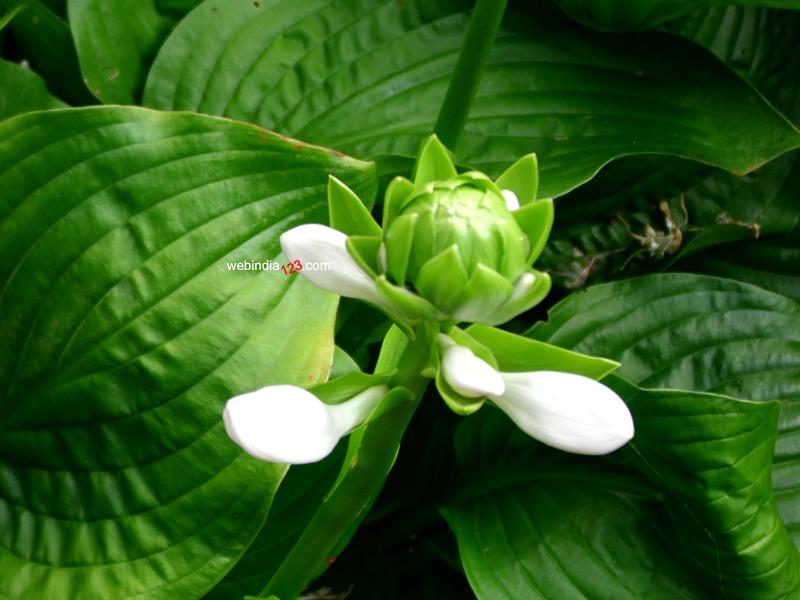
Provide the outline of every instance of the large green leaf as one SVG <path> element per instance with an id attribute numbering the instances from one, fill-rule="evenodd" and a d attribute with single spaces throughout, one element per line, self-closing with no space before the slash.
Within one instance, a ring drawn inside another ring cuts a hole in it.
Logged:
<path id="1" fill-rule="evenodd" d="M 750 599 L 759 598 L 791 598 L 800 594 L 800 557 L 777 511 L 770 473 L 780 407 L 778 402 L 749 402 L 713 395 L 681 391 L 643 390 L 612 375 L 612 385 L 628 404 L 636 422 L 636 435 L 629 448 L 642 470 L 655 484 L 664 488 L 664 502 L 671 519 L 670 542 L 690 567 L 700 574 L 704 584 L 715 597 Z"/>
<path id="2" fill-rule="evenodd" d="M 580 288 L 590 279 L 599 280 L 668 268 L 676 258 L 684 258 L 701 250 L 738 239 L 745 240 L 740 246 L 727 246 L 714 254 L 718 259 L 721 255 L 750 257 L 749 251 L 761 247 L 751 243 L 754 237 L 790 231 L 797 222 L 797 199 L 800 192 L 800 156 L 796 152 L 785 155 L 749 175 L 739 177 L 693 162 L 662 157 L 632 157 L 612 164 L 590 183 L 559 199 L 556 215 L 558 222 L 541 263 L 550 270 L 556 284 Z M 700 11 L 673 25 L 675 30 L 705 45 L 768 94 L 770 101 L 796 119 L 800 108 L 800 59 L 794 50 L 800 42 L 800 12 L 732 7 Z M 642 234 L 647 224 L 658 230 L 665 231 L 665 218 L 657 206 L 665 198 L 670 198 L 673 219 L 684 228 L 681 251 L 660 260 L 649 255 L 615 215 L 623 215 L 634 233 Z M 769 276 L 763 285 L 785 294 L 791 284 Z M 756 273 L 742 270 L 743 280 L 760 285 Z M 693 270 L 698 263 L 682 263 L 673 268 Z M 738 279 L 738 269 L 725 269 L 725 275 Z M 636 251 L 643 260 L 628 261 Z M 702 268 L 702 272 L 715 273 L 713 269 Z M 786 270 L 777 265 L 776 271 Z"/>
<path id="3" fill-rule="evenodd" d="M 478 599 L 501 600 L 571 598 L 609 598 L 631 600 L 646 598 L 661 600 L 694 599 L 702 596 L 702 590 L 683 572 L 675 557 L 661 544 L 653 523 L 652 507 L 591 478 L 583 479 L 584 473 L 565 470 L 559 477 L 544 483 L 539 481 L 500 491 L 472 503 L 447 510 L 445 514 L 458 539 L 463 566 Z"/>
<path id="4" fill-rule="evenodd" d="M 486 408 L 465 420 L 457 430 L 456 449 L 461 469 L 461 489 L 456 499 L 443 512 L 456 536 L 463 565 L 477 598 L 499 600 L 570 598 L 643 598 L 664 599 L 702 597 L 702 589 L 669 549 L 658 526 L 662 511 L 657 493 L 632 471 L 599 460 L 572 457 L 535 444 L 514 427 L 501 412 Z"/>
<path id="5" fill-rule="evenodd" d="M 542 170 L 540 194 L 559 195 L 593 176 L 602 165 L 617 157 L 639 153 L 668 153 L 692 158 L 738 172 L 749 171 L 798 144 L 798 133 L 751 89 L 705 51 L 678 38 L 657 34 L 648 38 L 605 35 L 581 28 L 544 2 L 533 11 L 511 15 L 497 39 L 456 158 L 495 174 L 521 155 L 536 150 Z M 412 3 L 406 9 L 391 1 L 317 0 L 310 2 L 233 0 L 224 4 L 208 0 L 181 22 L 160 51 L 148 79 L 143 102 L 156 108 L 195 110 L 255 122 L 291 135 L 360 156 L 400 155 L 413 158 L 421 139 L 431 131 L 462 40 L 468 13 L 456 13 L 426 22 L 418 19 Z"/>
<path id="6" fill-rule="evenodd" d="M 556 284 L 581 287 L 589 280 L 599 280 L 664 269 L 677 255 L 661 260 L 634 260 L 621 272 L 620 268 L 641 246 L 614 215 L 622 214 L 634 232 L 641 233 L 647 223 L 658 230 L 665 230 L 664 216 L 658 208 L 659 200 L 670 199 L 674 219 L 682 225 L 686 217 L 681 206 L 681 195 L 685 196 L 690 229 L 684 231 L 683 245 L 696 252 L 699 246 L 729 241 L 731 235 L 751 241 L 756 231 L 763 235 L 785 231 L 797 220 L 797 154 L 783 157 L 745 177 L 736 177 L 695 162 L 659 156 L 627 158 L 609 165 L 590 183 L 559 199 L 556 212 L 557 224 L 541 263 L 550 270 Z M 797 121 L 800 108 L 800 55 L 792 50 L 800 43 L 800 11 L 784 11 L 738 7 L 721 7 L 696 11 L 686 17 L 667 24 L 670 29 L 708 48 L 767 95 L 771 103 Z M 694 264 L 678 264 L 679 269 L 694 269 Z M 719 221 L 741 225 L 719 225 Z M 743 248 L 758 247 L 746 243 Z"/>
<path id="7" fill-rule="evenodd" d="M 627 401 L 637 425 L 636 436 L 626 452 L 651 481 L 652 489 L 612 461 L 569 457 L 539 446 L 527 445 L 493 413 L 460 427 L 457 446 L 468 484 L 464 500 L 445 512 L 457 536 L 462 559 L 470 581 L 479 598 L 555 598 L 579 596 L 591 598 L 705 598 L 693 582 L 693 574 L 713 597 L 748 598 L 793 597 L 800 585 L 800 557 L 778 516 L 769 475 L 779 407 L 777 403 L 756 403 L 694 392 L 643 390 L 612 375 L 612 385 Z"/>
<path id="8" fill-rule="evenodd" d="M 238 271 L 227 263 L 279 259 L 279 233 L 298 222 L 326 220 L 326 183 L 331 171 L 368 198 L 375 190 L 374 166 L 282 138 L 253 126 L 190 114 L 169 114 L 134 108 L 91 108 L 25 114 L 0 123 L 0 316 L 0 593 L 13 598 L 190 598 L 204 593 L 229 570 L 259 530 L 284 468 L 251 459 L 226 438 L 221 419 L 222 402 L 232 395 L 272 383 L 310 384 L 326 375 L 332 358 L 335 297 L 302 280 L 276 271 Z"/>
<path id="9" fill-rule="evenodd" d="M 761 215 L 757 212 L 761 196 L 770 204 L 775 204 L 774 195 L 796 159 L 786 157 L 746 177 L 734 177 L 718 174 L 711 168 L 690 161 L 654 156 L 625 158 L 610 165 L 591 182 L 559 200 L 556 218 L 559 225 L 582 223 L 593 220 L 606 224 L 616 211 L 646 204 L 653 206 L 662 198 L 676 197 L 690 189 L 688 196 L 692 224 L 713 222 L 720 212 L 739 213 L 737 207 L 746 202 L 750 206 L 741 217 L 755 220 Z M 707 48 L 761 90 L 775 106 L 792 116 L 800 107 L 800 58 L 791 50 L 800 43 L 800 12 L 793 12 L 730 7 L 697 11 L 683 19 L 669 23 L 669 29 Z M 707 190 L 712 200 L 707 207 L 701 199 Z M 726 206 L 728 196 L 746 196 L 733 199 L 734 206 Z M 697 206 L 692 206 L 693 197 L 698 199 Z M 705 214 L 697 215 L 696 210 L 702 210 Z"/>
<path id="10" fill-rule="evenodd" d="M 174 23 L 172 19 L 158 12 L 154 0 L 69 0 L 68 4 L 71 28 L 77 50 L 83 76 L 90 91 L 99 99 L 108 104 L 132 104 L 138 101 L 150 62 Z"/>
<path id="11" fill-rule="evenodd" d="M 44 81 L 37 75 L 31 71 L 16 64 L 0 60 L 0 80 L 4 83 L 0 91 L 0 120 L 22 113 L 30 111 L 64 107 L 63 103 L 54 97 L 47 91 Z"/>
<path id="12" fill-rule="evenodd" d="M 747 284 L 711 277 L 683 274 L 663 274 L 590 287 L 585 293 L 573 294 L 551 310 L 549 321 L 534 327 L 530 333 L 533 337 L 581 352 L 605 356 L 621 362 L 620 375 L 648 388 L 686 389 L 719 393 L 759 401 L 782 400 L 782 406 L 773 476 L 780 511 L 796 542 L 800 544 L 800 477 L 795 465 L 800 449 L 798 426 L 800 419 L 800 305 L 787 298 Z"/>
<path id="13" fill-rule="evenodd" d="M 665 24 L 664 29 L 681 35 L 707 48 L 758 88 L 780 110 L 798 122 L 800 114 L 800 57 L 795 50 L 800 42 L 800 11 L 794 11 L 748 8 L 741 6 L 729 6 L 696 10 L 682 18 Z"/>
<path id="14" fill-rule="evenodd" d="M 796 9 L 800 9 L 800 1 L 796 0 L 557 0 L 564 10 L 580 21 L 603 30 L 620 31 L 641 30 L 651 28 L 667 20 L 700 8 L 734 5 Z"/>

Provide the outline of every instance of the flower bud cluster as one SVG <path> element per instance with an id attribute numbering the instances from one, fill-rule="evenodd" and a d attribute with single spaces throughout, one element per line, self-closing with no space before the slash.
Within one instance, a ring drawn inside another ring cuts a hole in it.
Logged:
<path id="1" fill-rule="evenodd" d="M 332 263 L 331 271 L 301 271 L 302 276 L 332 293 L 365 301 L 383 311 L 412 339 L 421 326 L 441 332 L 423 342 L 430 364 L 422 373 L 435 379 L 437 390 L 451 409 L 460 414 L 471 414 L 487 402 L 505 412 L 522 431 L 544 443 L 569 452 L 592 455 L 612 452 L 634 437 L 633 421 L 625 403 L 614 391 L 597 381 L 619 365 L 610 361 L 586 357 L 489 327 L 502 324 L 538 304 L 550 290 L 550 276 L 531 267 L 543 249 L 553 223 L 553 202 L 537 199 L 538 169 L 535 155 L 524 156 L 495 181 L 480 172 L 457 173 L 447 149 L 433 136 L 424 143 L 411 180 L 398 177 L 386 188 L 381 227 L 355 193 L 332 176 L 328 188 L 330 226 L 309 223 L 284 232 L 280 241 L 287 260 Z M 403 397 L 404 387 L 388 388 L 379 376 L 359 374 L 373 383 L 354 391 L 344 402 L 326 403 L 324 388 L 317 392 L 286 385 L 270 386 L 229 400 L 223 417 L 230 438 L 255 457 L 274 462 L 295 464 L 320 460 L 331 452 L 341 437 L 379 415 L 393 397 Z M 520 371 L 516 363 L 503 370 L 498 356 L 532 356 L 530 370 Z M 559 369 L 534 369 L 538 364 L 558 365 Z M 478 324 L 464 330 L 456 325 L 463 322 Z"/>

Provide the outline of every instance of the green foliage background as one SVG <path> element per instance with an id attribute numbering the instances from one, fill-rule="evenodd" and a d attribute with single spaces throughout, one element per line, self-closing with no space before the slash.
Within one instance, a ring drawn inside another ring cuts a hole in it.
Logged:
<path id="1" fill-rule="evenodd" d="M 271 383 L 310 385 L 336 373 L 394 364 L 406 341 L 393 332 L 377 353 L 390 324 L 369 307 L 336 298 L 293 276 L 228 270 L 226 261 L 280 259 L 279 233 L 304 222 L 327 222 L 325 185 L 332 172 L 379 213 L 383 189 L 391 176 L 409 173 L 421 139 L 431 133 L 456 63 L 472 7 L 468 0 L 0 0 L 0 599 L 293 597 L 327 588 L 329 594 L 306 597 L 540 599 L 799 598 L 800 594 L 800 136 L 800 1 L 605 0 L 511 1 L 454 156 L 460 165 L 498 174 L 523 153 L 538 153 L 541 195 L 556 198 L 556 226 L 540 263 L 558 284 L 548 302 L 506 326 L 529 337 L 622 363 L 606 381 L 626 400 L 636 420 L 637 436 L 627 448 L 603 459 L 568 456 L 528 439 L 491 407 L 458 419 L 430 391 L 419 404 L 363 427 L 321 464 L 287 468 L 251 460 L 226 438 L 220 416 L 226 398 Z"/>

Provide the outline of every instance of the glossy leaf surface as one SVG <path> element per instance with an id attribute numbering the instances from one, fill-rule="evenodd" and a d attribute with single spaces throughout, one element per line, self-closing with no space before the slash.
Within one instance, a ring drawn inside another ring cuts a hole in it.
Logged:
<path id="1" fill-rule="evenodd" d="M 594 286 L 561 302 L 551 310 L 548 322 L 536 326 L 530 333 L 533 337 L 584 353 L 604 355 L 620 362 L 619 375 L 648 388 L 686 389 L 719 393 L 757 401 L 781 400 L 782 404 L 773 476 L 779 509 L 796 542 L 800 543 L 800 519 L 796 508 L 800 500 L 800 478 L 794 465 L 800 450 L 797 424 L 800 419 L 800 305 L 790 299 L 753 286 L 718 278 L 684 274 L 663 274 Z"/>
<path id="2" fill-rule="evenodd" d="M 522 155 L 536 151 L 541 169 L 540 196 L 558 196 L 593 176 L 602 165 L 623 155 L 657 152 L 685 156 L 738 172 L 747 172 L 800 143 L 798 132 L 760 98 L 757 93 L 703 50 L 679 38 L 656 34 L 647 39 L 600 34 L 578 26 L 544 3 L 535 14 L 514 14 L 499 35 L 455 158 L 461 163 L 476 166 L 496 176 Z M 360 156 L 398 155 L 415 157 L 421 140 L 431 132 L 463 35 L 468 14 L 456 13 L 427 20 L 393 2 L 365 2 L 361 0 L 317 0 L 310 2 L 233 0 L 224 5 L 208 0 L 182 21 L 163 47 L 148 78 L 144 102 L 161 109 L 182 109 L 231 116 Z"/>
<path id="3" fill-rule="evenodd" d="M 701 597 L 701 587 L 666 546 L 659 524 L 663 511 L 657 500 L 657 492 L 630 471 L 595 459 L 581 459 L 535 444 L 498 411 L 487 408 L 461 422 L 456 434 L 455 447 L 461 469 L 458 501 L 450 503 L 443 512 L 457 538 L 461 560 L 477 598 L 484 599 L 595 597 L 594 590 L 601 590 L 605 597 L 632 599 L 646 597 L 658 599 Z"/>
<path id="4" fill-rule="evenodd" d="M 697 580 L 714 598 L 791 597 L 800 585 L 800 556 L 779 519 L 769 473 L 779 408 L 778 403 L 756 403 L 694 392 L 643 390 L 611 375 L 609 382 L 627 401 L 637 425 L 636 437 L 625 451 L 651 482 L 652 489 L 611 461 L 575 458 L 520 442 L 519 435 L 492 415 L 460 428 L 457 446 L 469 483 L 465 501 L 445 512 L 456 534 L 465 568 L 479 598 L 544 598 L 605 595 L 622 598 L 706 597 L 692 583 Z"/>
<path id="5" fill-rule="evenodd" d="M 238 263 L 280 259 L 279 234 L 292 225 L 326 218 L 326 183 L 330 171 L 368 198 L 375 191 L 372 165 L 284 139 L 250 125 L 186 114 L 164 114 L 136 108 L 91 108 L 28 114 L 0 124 L 0 190 L 0 399 L 0 594 L 12 597 L 200 597 L 230 569 L 260 529 L 284 467 L 257 462 L 241 452 L 225 435 L 221 415 L 223 402 L 233 395 L 273 383 L 311 384 L 327 376 L 332 356 L 335 297 L 294 276 L 235 268 Z"/>
<path id="6" fill-rule="evenodd" d="M 155 0 L 116 0 L 112 2 L 101 0 L 69 0 L 68 4 L 71 31 L 74 38 L 82 73 L 87 86 L 94 96 L 106 104 L 133 104 L 138 101 L 150 63 L 174 21 L 157 11 Z"/>

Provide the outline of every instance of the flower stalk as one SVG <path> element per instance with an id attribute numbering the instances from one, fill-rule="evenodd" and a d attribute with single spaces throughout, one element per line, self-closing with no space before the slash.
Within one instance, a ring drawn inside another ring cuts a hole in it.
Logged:
<path id="1" fill-rule="evenodd" d="M 507 5 L 507 0 L 478 0 L 470 19 L 460 53 L 434 128 L 435 132 L 446 146 L 455 150 L 466 122 L 483 73 L 483 69 L 491 51 Z"/>

